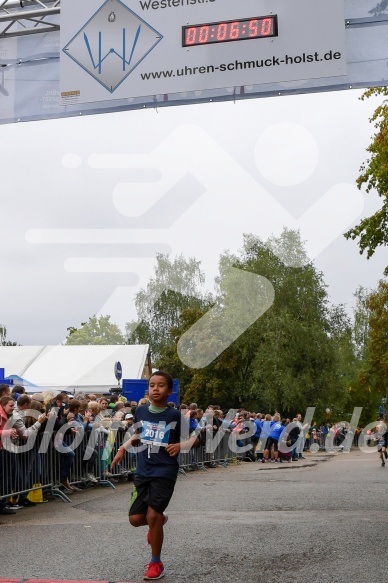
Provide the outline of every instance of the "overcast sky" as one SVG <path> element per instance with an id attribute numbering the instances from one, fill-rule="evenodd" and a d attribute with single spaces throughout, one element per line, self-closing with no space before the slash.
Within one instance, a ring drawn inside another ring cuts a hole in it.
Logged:
<path id="1" fill-rule="evenodd" d="M 211 289 L 220 253 L 227 249 L 237 251 L 242 245 L 242 233 L 251 232 L 264 238 L 281 232 L 283 226 L 299 228 L 318 269 L 322 270 L 332 302 L 353 305 L 353 294 L 357 286 L 375 287 L 387 263 L 385 250 L 378 251 L 371 261 L 360 255 L 356 243 L 344 239 L 341 233 L 379 207 L 378 196 L 362 196 L 354 186 L 374 129 L 368 120 L 378 100 L 359 101 L 360 91 L 347 91 L 167 108 L 1 126 L 2 274 L 0 322 L 7 326 L 9 339 L 25 345 L 56 344 L 64 341 L 67 326 L 77 326 L 94 314 L 108 314 L 121 326 L 135 316 L 133 297 L 137 290 L 146 285 L 155 264 L 156 251 L 195 257 L 202 262 Z"/>

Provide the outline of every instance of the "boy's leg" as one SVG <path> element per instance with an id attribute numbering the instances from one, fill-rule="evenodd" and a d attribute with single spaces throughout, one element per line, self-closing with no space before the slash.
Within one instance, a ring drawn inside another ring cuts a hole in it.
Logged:
<path id="1" fill-rule="evenodd" d="M 149 485 L 149 480 L 140 480 L 136 476 L 133 484 L 129 508 L 129 521 L 131 525 L 135 527 L 144 526 L 148 525 L 146 517 L 148 508 L 148 503 L 146 499 L 148 495 Z"/>
<path id="2" fill-rule="evenodd" d="M 129 515 L 129 521 L 132 526 L 136 527 L 145 526 L 148 524 L 147 519 L 145 514 L 137 514 L 135 515 Z"/>
<path id="3" fill-rule="evenodd" d="M 163 533 L 164 515 L 154 510 L 153 508 L 149 507 L 147 512 L 146 519 L 146 524 L 148 524 L 149 528 L 151 544 L 151 549 L 152 555 L 156 557 L 160 557 L 163 543 Z"/>
<path id="4" fill-rule="evenodd" d="M 152 556 L 151 561 L 160 561 L 160 557 L 163 541 L 163 525 L 167 522 L 167 517 L 164 513 L 172 497 L 175 485 L 175 480 L 157 478 L 151 481 L 149 491 L 149 495 L 146 499 L 148 506 L 146 516 L 149 529 L 147 540 L 151 547 Z"/>
<path id="5" fill-rule="evenodd" d="M 166 522 L 167 518 L 164 512 L 168 505 L 174 490 L 175 484 L 175 480 L 170 480 L 158 478 L 152 479 L 143 479 L 135 476 L 129 510 L 129 521 L 132 526 L 136 527 L 148 525 L 149 529 L 147 539 L 151 547 L 152 554 L 148 569 L 145 575 L 145 579 L 151 579 L 163 577 L 164 569 L 160 557 L 163 541 L 163 524 Z"/>

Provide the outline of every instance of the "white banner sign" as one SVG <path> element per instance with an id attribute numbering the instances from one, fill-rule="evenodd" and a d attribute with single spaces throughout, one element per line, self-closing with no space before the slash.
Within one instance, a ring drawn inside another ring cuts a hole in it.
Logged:
<path id="1" fill-rule="evenodd" d="M 346 75 L 344 0 L 239 0 L 146 0 L 107 0 L 103 2 L 92 0 L 61 0 L 61 60 L 60 87 L 62 105 L 92 102 L 229 87 L 237 87 L 277 82 L 294 81 Z"/>

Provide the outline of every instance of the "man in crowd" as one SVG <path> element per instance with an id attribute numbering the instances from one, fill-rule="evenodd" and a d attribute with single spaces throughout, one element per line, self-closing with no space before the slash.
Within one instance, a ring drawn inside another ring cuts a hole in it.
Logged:
<path id="1" fill-rule="evenodd" d="M 297 443 L 296 444 L 295 450 L 295 454 L 293 454 L 293 458 L 300 459 L 305 459 L 303 455 L 303 451 L 305 440 L 305 432 L 307 429 L 307 425 L 305 426 L 302 425 L 302 416 L 299 412 L 296 416 L 297 422 L 296 420 L 296 425 L 298 426 L 300 431 Z"/>

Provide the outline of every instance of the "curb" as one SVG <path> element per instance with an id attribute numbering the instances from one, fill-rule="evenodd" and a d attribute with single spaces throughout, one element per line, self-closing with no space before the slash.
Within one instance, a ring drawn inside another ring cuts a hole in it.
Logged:
<path id="1" fill-rule="evenodd" d="M 302 460 L 302 462 L 281 463 L 278 464 L 268 463 L 263 464 L 259 462 L 252 462 L 259 467 L 255 468 L 259 471 L 278 470 L 285 470 L 301 469 L 305 468 L 314 467 L 320 463 L 326 462 L 336 457 L 336 454 L 326 454 L 320 458 L 308 459 Z"/>

